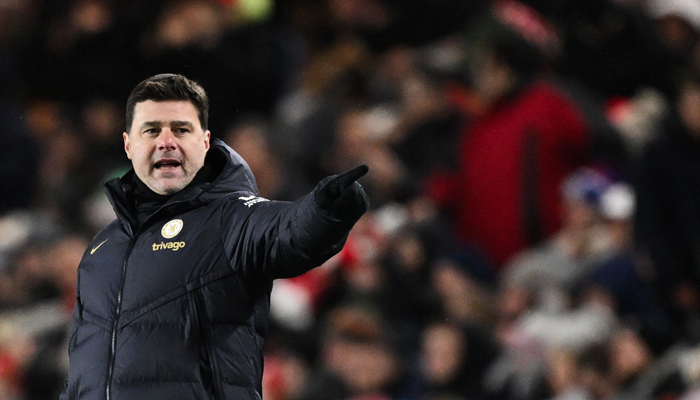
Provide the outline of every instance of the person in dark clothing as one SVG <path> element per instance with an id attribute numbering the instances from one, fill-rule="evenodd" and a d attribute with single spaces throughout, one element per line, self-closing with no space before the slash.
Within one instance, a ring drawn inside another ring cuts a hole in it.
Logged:
<path id="1" fill-rule="evenodd" d="M 658 137 L 649 144 L 638 167 L 637 188 L 639 195 L 639 211 L 636 216 L 637 239 L 655 266 L 657 290 L 662 300 L 677 319 L 683 319 L 700 314 L 700 223 L 700 77 L 692 75 L 683 78 L 676 96 L 675 110 L 671 113 Z M 700 333 L 690 323 L 688 329 L 695 332 L 683 332 L 696 340 L 700 337 Z"/>
<path id="2" fill-rule="evenodd" d="M 299 275 L 317 266 L 341 250 L 351 228 L 368 208 L 369 200 L 357 180 L 369 170 L 363 165 L 321 181 L 313 192 L 294 202 L 272 201 L 259 197 L 254 177 L 244 159 L 221 141 L 212 137 L 207 129 L 208 99 L 202 87 L 180 75 L 162 74 L 143 81 L 132 92 L 128 101 L 124 147 L 134 169 L 122 177 L 106 183 L 106 191 L 118 218 L 94 237 L 79 266 L 72 335 L 69 341 L 70 368 L 62 400 L 95 399 L 262 399 L 263 342 L 268 322 L 272 280 Z"/>

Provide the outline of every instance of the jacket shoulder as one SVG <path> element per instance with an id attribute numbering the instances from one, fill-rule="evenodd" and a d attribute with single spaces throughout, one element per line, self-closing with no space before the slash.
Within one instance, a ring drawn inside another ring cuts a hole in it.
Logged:
<path id="1" fill-rule="evenodd" d="M 98 241 L 103 240 L 109 236 L 117 232 L 123 232 L 124 230 L 119 220 L 115 219 L 103 228 L 92 238 L 91 242 L 95 242 Z"/>

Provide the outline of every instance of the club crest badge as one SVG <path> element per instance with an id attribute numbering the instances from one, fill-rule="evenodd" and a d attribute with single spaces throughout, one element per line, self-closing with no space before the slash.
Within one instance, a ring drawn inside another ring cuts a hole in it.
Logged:
<path id="1" fill-rule="evenodd" d="M 161 234 L 164 238 L 169 239 L 173 238 L 179 234 L 183 227 L 183 221 L 180 219 L 173 219 L 165 224 L 161 230 Z"/>

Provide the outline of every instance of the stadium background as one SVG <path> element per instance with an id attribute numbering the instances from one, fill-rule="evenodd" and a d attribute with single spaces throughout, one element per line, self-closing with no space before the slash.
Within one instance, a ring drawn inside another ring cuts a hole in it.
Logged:
<path id="1" fill-rule="evenodd" d="M 449 205 L 462 200 L 454 190 L 454 172 L 470 164 L 461 151 L 473 128 L 492 110 L 479 91 L 480 83 L 466 66 L 475 59 L 474 38 L 497 35 L 486 27 L 494 6 L 489 0 L 180 0 L 0 0 L 0 400 L 56 399 L 63 388 L 77 265 L 91 237 L 114 217 L 100 184 L 128 170 L 122 142 L 124 104 L 130 90 L 145 77 L 164 72 L 179 72 L 202 83 L 211 97 L 210 126 L 214 136 L 227 140 L 250 163 L 264 197 L 289 201 L 311 190 L 320 178 L 362 162 L 373 168 L 362 181 L 372 200 L 372 210 L 357 226 L 341 254 L 303 277 L 275 283 L 270 331 L 266 343 L 265 400 L 381 400 L 700 399 L 700 2 L 693 0 L 527 0 L 511 20 L 498 22 L 543 55 L 542 76 L 570 101 L 581 117 L 587 144 L 570 153 L 574 171 L 563 178 L 557 195 L 562 209 L 542 209 L 555 228 L 498 257 L 464 238 L 462 221 Z M 460 204 L 488 221 L 512 210 L 482 210 L 470 204 Z M 550 122 L 556 132 L 574 130 L 555 117 Z M 520 227 L 499 226 L 506 234 Z M 488 149 L 502 144 L 487 140 Z"/>

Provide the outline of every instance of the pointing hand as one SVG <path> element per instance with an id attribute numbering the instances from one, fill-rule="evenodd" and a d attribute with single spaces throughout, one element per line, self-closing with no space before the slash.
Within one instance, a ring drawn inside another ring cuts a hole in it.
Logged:
<path id="1" fill-rule="evenodd" d="M 317 186 L 314 191 L 314 198 L 316 203 L 319 207 L 328 211 L 335 217 L 342 220 L 356 220 L 369 209 L 369 199 L 362 187 L 356 180 L 365 175 L 369 170 L 368 165 L 359 165 L 359 166 L 340 174 L 330 176 L 322 180 Z"/>

